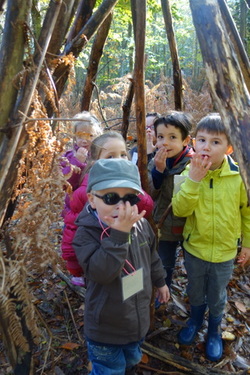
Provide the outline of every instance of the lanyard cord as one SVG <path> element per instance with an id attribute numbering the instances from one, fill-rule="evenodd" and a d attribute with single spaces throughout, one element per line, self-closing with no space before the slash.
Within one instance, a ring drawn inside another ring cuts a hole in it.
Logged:
<path id="1" fill-rule="evenodd" d="M 105 233 L 106 234 L 108 238 L 110 236 L 108 232 L 107 232 L 110 227 L 104 228 L 104 227 L 98 215 L 98 220 L 101 227 L 103 230 L 100 238 L 101 242 Z M 125 258 L 125 263 L 131 268 L 133 272 L 132 272 L 133 274 L 136 270 L 130 262 L 126 259 Z M 129 272 L 125 269 L 125 268 L 124 266 L 122 270 L 128 275 L 129 274 L 131 273 Z"/>
<path id="2" fill-rule="evenodd" d="M 132 271 L 132 275 L 136 270 L 130 262 L 126 259 L 125 258 L 125 263 L 129 265 L 133 272 Z M 123 269 L 123 270 L 127 275 L 130 274 L 125 268 L 124 266 Z"/>
<path id="3" fill-rule="evenodd" d="M 104 227 L 98 215 L 97 217 L 100 225 L 103 230 L 101 235 L 100 238 L 101 242 L 103 239 L 104 234 L 106 234 L 108 238 L 110 236 L 108 232 L 107 232 L 110 227 L 104 228 Z"/>

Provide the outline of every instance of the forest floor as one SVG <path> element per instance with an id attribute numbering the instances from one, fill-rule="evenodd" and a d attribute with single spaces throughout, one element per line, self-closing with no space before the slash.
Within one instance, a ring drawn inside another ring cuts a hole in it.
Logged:
<path id="1" fill-rule="evenodd" d="M 233 277 L 228 287 L 228 301 L 222 327 L 224 342 L 224 352 L 221 361 L 217 363 L 212 363 L 205 358 L 205 343 L 207 323 L 205 322 L 197 337 L 196 342 L 190 346 L 180 346 L 177 342 L 177 333 L 184 324 L 188 316 L 188 303 L 185 290 L 187 282 L 182 253 L 180 249 L 174 275 L 170 302 L 155 311 L 151 329 L 143 346 L 143 357 L 137 371 L 138 375 L 146 375 L 167 374 L 171 375 L 198 374 L 250 374 L 250 285 L 249 268 L 244 270 L 236 266 Z M 88 374 L 88 364 L 86 348 L 83 336 L 84 325 L 83 321 L 84 309 L 84 288 L 71 286 L 67 272 L 63 267 L 63 262 L 60 266 L 61 272 L 55 273 L 49 267 L 44 274 L 32 276 L 29 281 L 29 286 L 34 297 L 34 303 L 37 309 L 38 323 L 42 337 L 40 345 L 34 351 L 33 359 L 34 365 L 34 374 L 57 375 L 83 375 Z M 0 340 L 0 375 L 11 375 L 12 371 L 7 359 L 4 348 Z M 62 222 L 54 228 L 58 233 L 58 242 L 52 245 L 57 252 L 60 246 L 61 228 Z"/>

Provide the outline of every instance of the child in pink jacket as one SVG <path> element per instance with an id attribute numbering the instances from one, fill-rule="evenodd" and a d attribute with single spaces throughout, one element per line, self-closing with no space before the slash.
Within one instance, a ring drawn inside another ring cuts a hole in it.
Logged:
<path id="1" fill-rule="evenodd" d="M 120 133 L 113 131 L 108 131 L 94 139 L 90 147 L 91 159 L 82 175 L 82 181 L 80 187 L 75 190 L 70 200 L 70 209 L 66 214 L 64 220 L 65 226 L 63 234 L 61 250 L 63 259 L 66 261 L 66 266 L 68 270 L 73 276 L 71 282 L 75 285 L 84 286 L 85 282 L 83 276 L 83 270 L 79 265 L 73 248 L 72 243 L 77 227 L 74 222 L 87 201 L 87 196 L 86 192 L 88 180 L 88 172 L 94 162 L 99 159 L 120 158 L 128 159 L 128 154 L 125 141 Z M 150 215 L 153 209 L 153 200 L 147 193 L 139 195 L 141 201 L 137 204 L 139 211 L 146 210 L 145 218 Z"/>

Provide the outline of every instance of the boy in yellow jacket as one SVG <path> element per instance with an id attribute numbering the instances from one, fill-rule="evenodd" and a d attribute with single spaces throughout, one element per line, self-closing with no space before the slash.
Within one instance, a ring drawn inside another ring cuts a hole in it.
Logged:
<path id="1" fill-rule="evenodd" d="M 223 349 L 220 327 L 227 296 L 226 288 L 232 275 L 234 260 L 237 254 L 237 242 L 242 239 L 242 248 L 237 260 L 242 266 L 246 264 L 250 258 L 250 209 L 245 188 L 238 167 L 229 155 L 232 149 L 225 127 L 218 114 L 211 114 L 202 119 L 197 126 L 195 137 L 195 153 L 190 164 L 183 173 L 186 177 L 179 190 L 172 198 L 173 211 L 176 216 L 187 217 L 183 232 L 184 240 L 183 246 L 185 250 L 185 264 L 188 280 L 187 291 L 191 308 L 191 315 L 186 327 L 182 328 L 178 335 L 179 343 L 189 345 L 193 342 L 195 337 L 203 322 L 204 314 L 207 307 L 209 308 L 209 320 L 206 347 L 206 355 L 209 360 L 216 361 L 221 358 Z"/>

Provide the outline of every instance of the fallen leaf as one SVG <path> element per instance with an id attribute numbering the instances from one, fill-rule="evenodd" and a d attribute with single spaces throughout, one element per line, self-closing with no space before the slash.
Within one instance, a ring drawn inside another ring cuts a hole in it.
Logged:
<path id="1" fill-rule="evenodd" d="M 170 327 L 171 325 L 171 320 L 169 319 L 165 319 L 162 324 L 164 328 L 165 327 Z"/>
<path id="2" fill-rule="evenodd" d="M 222 339 L 226 340 L 231 341 L 235 340 L 236 337 L 235 336 L 233 333 L 226 331 L 225 330 L 222 334 Z"/>
<path id="3" fill-rule="evenodd" d="M 237 308 L 239 310 L 244 313 L 246 313 L 247 310 L 244 304 L 238 301 L 237 302 L 236 300 L 235 305 Z"/>
<path id="4" fill-rule="evenodd" d="M 75 343 L 69 342 L 67 342 L 60 346 L 61 348 L 69 350 L 73 350 L 79 347 L 80 345 Z"/>
<path id="5" fill-rule="evenodd" d="M 91 372 L 92 370 L 92 364 L 89 360 L 87 367 L 88 371 Z"/>
<path id="6" fill-rule="evenodd" d="M 142 363 L 147 364 L 149 362 L 149 358 L 147 354 L 144 353 L 142 356 L 141 361 Z"/>
<path id="7" fill-rule="evenodd" d="M 227 315 L 226 318 L 227 321 L 230 322 L 234 322 L 234 318 L 230 315 Z"/>

